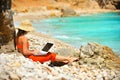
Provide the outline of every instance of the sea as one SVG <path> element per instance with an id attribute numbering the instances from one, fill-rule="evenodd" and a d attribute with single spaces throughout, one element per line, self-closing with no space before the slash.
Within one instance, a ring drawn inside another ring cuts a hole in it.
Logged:
<path id="1" fill-rule="evenodd" d="M 101 13 L 85 15 L 69 17 L 51 18 L 40 20 L 34 20 L 32 21 L 33 25 L 37 31 L 46 34 L 51 35 L 51 36 L 69 44 L 77 48 L 80 48 L 81 45 L 85 45 L 89 43 L 89 42 L 93 42 L 101 44 L 105 46 L 107 46 L 113 49 L 113 51 L 120 55 L 120 12 L 109 12 L 105 13 Z"/>

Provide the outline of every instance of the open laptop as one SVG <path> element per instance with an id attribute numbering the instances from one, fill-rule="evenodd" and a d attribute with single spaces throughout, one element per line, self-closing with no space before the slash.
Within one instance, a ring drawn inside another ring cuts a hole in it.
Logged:
<path id="1" fill-rule="evenodd" d="M 33 55 L 46 55 L 53 45 L 53 43 L 47 43 L 40 52 L 41 53 L 35 54 Z"/>

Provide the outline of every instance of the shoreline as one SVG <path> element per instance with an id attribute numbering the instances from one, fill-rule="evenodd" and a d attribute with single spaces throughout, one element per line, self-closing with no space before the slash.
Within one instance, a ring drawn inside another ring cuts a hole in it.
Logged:
<path id="1" fill-rule="evenodd" d="M 62 15 L 61 11 L 57 10 L 45 10 L 47 11 L 42 11 L 28 12 L 24 12 L 14 13 L 13 17 L 14 21 L 20 21 L 26 19 L 32 20 L 35 19 L 37 20 L 50 18 L 57 17 L 62 17 Z M 71 15 L 71 16 L 75 16 L 88 15 L 100 13 L 113 12 L 120 12 L 120 10 L 109 10 L 103 9 L 91 10 L 87 9 L 89 10 L 75 10 L 76 14 L 75 15 Z M 65 17 L 67 17 L 66 15 Z"/>
<path id="2" fill-rule="evenodd" d="M 28 34 L 29 40 L 30 40 L 30 44 L 33 44 L 29 47 L 31 47 L 31 49 L 36 49 L 41 50 L 44 45 L 48 42 L 52 43 L 51 42 L 54 44 L 51 50 L 50 48 L 51 53 L 52 52 L 54 52 L 61 55 L 66 56 L 71 56 L 69 55 L 73 56 L 78 54 L 79 53 L 79 49 L 69 44 L 57 39 L 52 37 L 52 36 L 38 32 L 32 32 Z M 36 41 L 36 45 L 35 43 Z"/>

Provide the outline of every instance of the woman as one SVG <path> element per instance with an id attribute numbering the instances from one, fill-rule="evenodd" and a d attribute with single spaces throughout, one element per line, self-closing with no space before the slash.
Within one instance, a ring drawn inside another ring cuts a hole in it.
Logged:
<path id="1" fill-rule="evenodd" d="M 34 28 L 33 28 L 31 23 L 27 20 L 25 21 L 23 21 L 20 26 L 21 27 L 16 28 L 18 29 L 16 40 L 16 46 L 18 50 L 18 52 L 22 53 L 25 57 L 32 59 L 34 61 L 38 61 L 42 63 L 43 63 L 50 60 L 53 62 L 57 61 L 58 62 L 62 62 L 67 63 L 72 62 L 78 59 L 76 58 L 70 57 L 66 57 L 58 55 L 55 53 L 49 52 L 45 55 L 34 56 L 38 53 L 41 53 L 37 50 L 29 50 L 29 45 L 27 37 L 25 35 L 29 32 L 34 30 Z"/>

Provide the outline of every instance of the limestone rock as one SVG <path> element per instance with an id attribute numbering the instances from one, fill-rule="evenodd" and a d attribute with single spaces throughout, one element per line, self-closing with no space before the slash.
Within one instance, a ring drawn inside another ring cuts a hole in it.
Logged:
<path id="1" fill-rule="evenodd" d="M 76 13 L 73 9 L 66 7 L 65 7 L 61 9 L 62 15 L 63 16 L 67 16 L 76 15 Z"/>
<path id="2" fill-rule="evenodd" d="M 83 64 L 84 63 L 98 66 L 100 68 L 106 68 L 104 67 L 111 69 L 115 69 L 120 70 L 120 66 L 119 68 L 120 64 L 120 58 L 116 55 L 117 54 L 113 52 L 109 47 L 103 46 L 99 44 L 95 43 L 87 43 L 89 44 L 85 46 L 81 46 L 79 56 L 81 57 L 80 64 Z"/>

